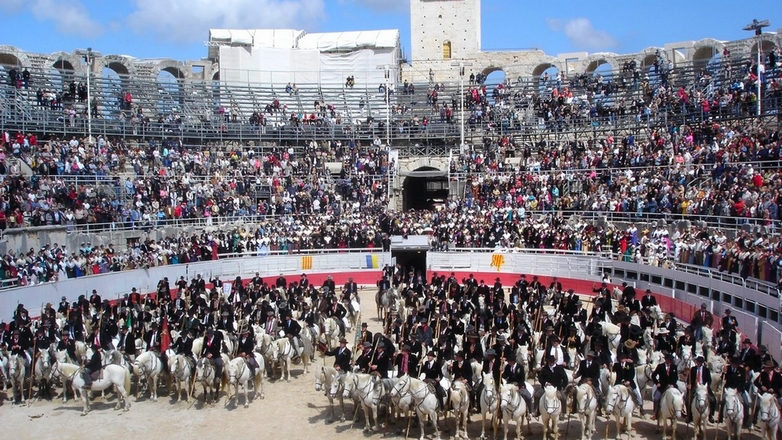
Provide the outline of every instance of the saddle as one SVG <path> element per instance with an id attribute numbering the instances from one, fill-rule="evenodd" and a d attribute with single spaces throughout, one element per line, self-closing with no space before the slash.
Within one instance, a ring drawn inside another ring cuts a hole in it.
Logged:
<path id="1" fill-rule="evenodd" d="M 437 397 L 438 408 L 441 410 L 444 409 L 445 406 L 443 401 L 445 396 L 445 392 L 439 384 L 438 382 L 433 379 L 425 379 L 424 382 L 427 386 L 428 391 L 433 394 Z"/>

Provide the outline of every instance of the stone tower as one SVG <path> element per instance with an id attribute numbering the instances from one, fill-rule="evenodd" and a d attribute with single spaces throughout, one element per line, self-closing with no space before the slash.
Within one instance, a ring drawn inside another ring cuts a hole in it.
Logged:
<path id="1" fill-rule="evenodd" d="M 411 24 L 411 61 L 415 64 L 422 63 L 437 65 L 438 61 L 446 64 L 450 63 L 449 59 L 457 60 L 470 58 L 481 51 L 481 17 L 480 0 L 410 0 Z"/>

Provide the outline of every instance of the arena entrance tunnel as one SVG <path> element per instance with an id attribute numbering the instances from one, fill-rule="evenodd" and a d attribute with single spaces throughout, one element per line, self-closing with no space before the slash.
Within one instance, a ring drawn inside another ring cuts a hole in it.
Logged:
<path id="1" fill-rule="evenodd" d="M 392 260 L 394 264 L 398 264 L 402 267 L 404 275 L 404 279 L 408 280 L 408 275 L 411 271 L 416 274 L 421 274 L 426 280 L 427 272 L 426 262 L 429 245 L 428 235 L 415 235 L 413 236 L 391 236 L 391 248 L 390 246 Z"/>
<path id="2" fill-rule="evenodd" d="M 403 204 L 403 210 L 431 210 L 436 208 L 445 202 L 449 195 L 449 184 L 446 170 L 445 172 L 431 167 L 423 167 L 407 173 L 404 183 Z"/>

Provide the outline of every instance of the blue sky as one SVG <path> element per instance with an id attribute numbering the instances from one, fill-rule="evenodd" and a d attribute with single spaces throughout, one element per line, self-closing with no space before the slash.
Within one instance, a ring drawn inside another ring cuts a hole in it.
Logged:
<path id="1" fill-rule="evenodd" d="M 210 28 L 292 28 L 315 32 L 379 29 L 400 29 L 405 54 L 409 54 L 409 0 L 0 0 L 0 44 L 12 45 L 27 51 L 49 53 L 90 47 L 104 54 L 121 54 L 144 58 L 198 59 L 205 56 L 207 51 L 204 45 Z M 771 30 L 782 28 L 782 8 L 777 0 L 755 0 L 743 2 L 720 0 L 706 1 L 658 0 L 654 2 L 589 0 L 552 2 L 520 0 L 482 0 L 482 45 L 485 50 L 538 48 L 551 55 L 575 51 L 628 53 L 667 43 L 711 37 L 722 40 L 744 39 L 751 34 L 741 29 L 754 18 L 771 20 Z"/>

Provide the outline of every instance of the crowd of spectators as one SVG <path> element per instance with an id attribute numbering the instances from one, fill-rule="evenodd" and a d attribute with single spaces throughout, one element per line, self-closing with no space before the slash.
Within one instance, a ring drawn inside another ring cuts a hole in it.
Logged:
<path id="1" fill-rule="evenodd" d="M 456 247 L 525 248 L 605 252 L 622 259 L 655 265 L 695 264 L 776 282 L 781 245 L 775 233 L 779 217 L 782 147 L 777 127 L 768 127 L 753 119 L 726 120 L 701 116 L 683 124 L 649 126 L 633 134 L 611 134 L 523 146 L 512 134 L 487 136 L 484 143 L 451 158 L 450 179 L 465 184 L 464 194 L 455 194 L 434 210 L 388 212 L 388 170 L 394 168 L 383 149 L 356 141 L 312 141 L 303 146 L 235 147 L 213 144 L 187 148 L 174 138 L 144 143 L 98 136 L 93 146 L 78 138 L 41 140 L 33 133 L 3 133 L 0 162 L 3 173 L 0 228 L 47 226 L 151 229 L 172 220 L 196 221 L 207 227 L 235 220 L 246 222 L 243 228 L 139 242 L 122 251 L 86 243 L 78 250 L 56 246 L 7 254 L 3 260 L 4 277 L 36 282 L 123 269 L 188 262 L 233 255 L 329 248 L 386 247 L 389 235 L 430 234 L 434 248 L 445 250 Z M 704 74 L 681 93 L 673 93 L 664 61 L 649 72 L 656 79 L 647 83 L 631 65 L 621 73 L 639 81 L 605 88 L 599 78 L 575 78 L 573 87 L 593 92 L 585 101 L 596 106 L 618 86 L 643 89 L 645 107 L 661 96 L 710 98 L 697 92 L 721 93 L 720 83 Z M 483 78 L 469 85 L 470 117 L 519 110 L 513 88 L 502 84 L 489 100 Z M 535 97 L 534 109 L 579 106 L 560 76 L 544 79 L 546 92 Z M 451 121 L 457 104 L 440 106 L 435 99 L 443 84 L 434 84 L 430 96 L 442 122 Z M 745 94 L 751 94 L 753 64 L 720 78 L 739 77 Z M 5 165 L 7 157 L 19 158 L 35 171 L 32 177 L 21 176 L 18 166 Z M 693 220 L 688 228 L 653 227 L 649 221 Z M 765 227 L 761 236 L 740 229 L 743 224 Z M 629 227 L 592 220 L 603 216 L 624 221 Z M 318 116 L 333 112 L 333 107 L 316 101 Z M 341 163 L 341 172 L 333 175 L 327 163 Z M 120 178 L 118 173 L 132 170 L 133 177 Z M 711 222 L 707 227 L 698 226 L 699 219 Z"/>

